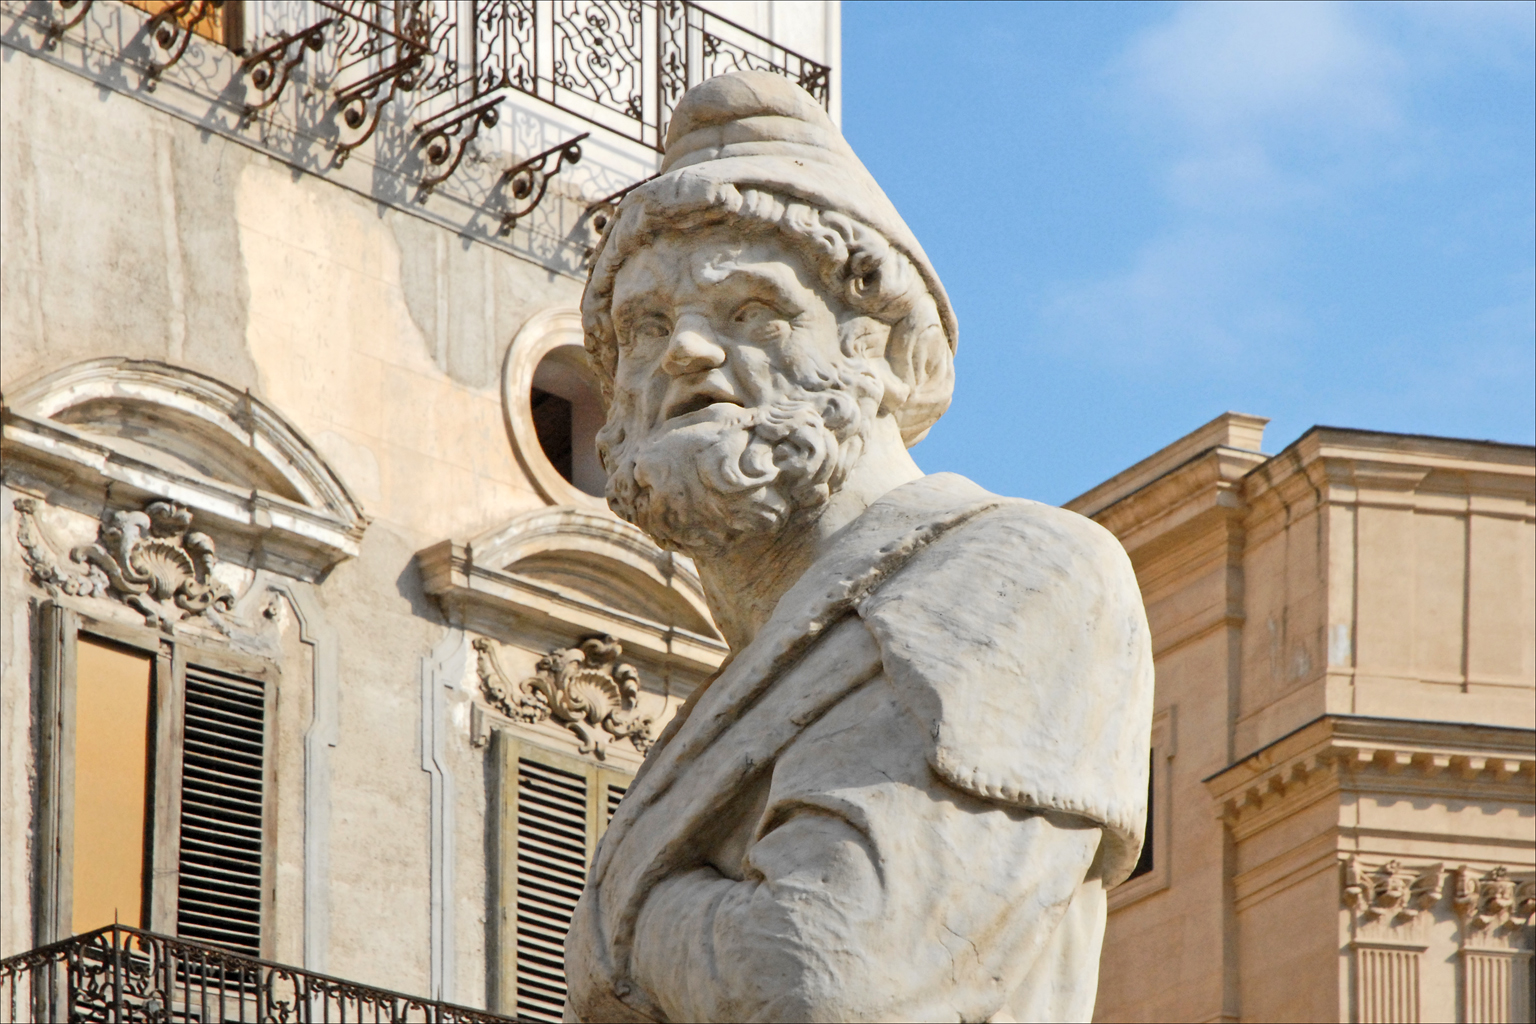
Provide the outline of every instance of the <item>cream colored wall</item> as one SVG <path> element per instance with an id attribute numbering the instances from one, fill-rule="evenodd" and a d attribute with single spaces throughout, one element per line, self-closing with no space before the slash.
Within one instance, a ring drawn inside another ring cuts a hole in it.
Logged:
<path id="1" fill-rule="evenodd" d="M 1132 557 L 1152 626 L 1157 676 L 1156 707 L 1177 710 L 1177 754 L 1169 764 L 1174 804 L 1168 887 L 1129 900 L 1112 893 L 1096 1014 L 1098 1020 L 1348 1020 L 1351 1012 L 1351 918 L 1340 909 L 1340 857 L 1356 853 L 1373 865 L 1392 859 L 1529 870 L 1533 849 L 1531 779 L 1476 773 L 1449 790 L 1428 787 L 1410 797 L 1370 787 L 1396 785 L 1385 770 L 1342 789 L 1329 782 L 1291 783 L 1260 795 L 1262 809 L 1224 810 L 1206 780 L 1236 764 L 1268 765 L 1276 741 L 1326 714 L 1476 723 L 1531 729 L 1536 708 L 1532 631 L 1536 630 L 1533 457 L 1530 448 L 1346 431 L 1313 430 L 1277 457 L 1256 455 L 1263 421 L 1227 414 L 1068 504 L 1116 532 Z M 1456 929 L 1447 902 L 1437 907 L 1426 965 L 1425 1019 L 1450 1019 L 1455 1010 Z"/>
<path id="2" fill-rule="evenodd" d="M 1249 480 L 1249 551 L 1244 560 L 1251 613 L 1245 641 L 1243 716 L 1236 746 L 1248 752 L 1325 712 L 1536 727 L 1536 547 L 1529 449 L 1457 441 L 1320 431 L 1294 444 L 1295 458 L 1276 457 Z"/>
<path id="3" fill-rule="evenodd" d="M 203 371 L 268 403 L 312 441 L 372 517 L 359 557 L 338 566 L 319 590 L 319 600 L 341 636 L 340 737 L 331 755 L 330 973 L 411 993 L 428 991 L 428 780 L 420 765 L 420 659 L 446 632 L 440 611 L 421 591 L 414 553 L 445 538 L 472 536 L 543 504 L 514 459 L 501 418 L 500 366 L 521 322 L 545 306 L 575 302 L 582 283 L 490 249 L 292 169 L 52 66 L 8 52 L 0 68 L 5 258 L 0 271 L 3 388 L 80 360 L 112 354 L 157 359 Z M 24 569 L 15 555 L 15 515 L 6 507 L 6 613 L 4 618 L 5 826 L 0 891 L 0 947 L 6 955 L 31 946 L 28 742 L 10 723 L 29 719 L 31 665 Z M 456 917 L 460 996 L 478 1003 L 484 991 L 484 755 L 465 741 L 452 746 L 459 832 L 456 873 L 464 908 Z M 289 961 L 301 959 L 294 928 L 303 906 L 279 906 L 279 948 Z M 283 757 L 302 749 L 302 719 L 284 715 Z M 471 664 L 454 699 L 467 736 L 467 705 L 476 688 Z M 278 842 L 287 848 L 299 823 L 285 814 Z"/>

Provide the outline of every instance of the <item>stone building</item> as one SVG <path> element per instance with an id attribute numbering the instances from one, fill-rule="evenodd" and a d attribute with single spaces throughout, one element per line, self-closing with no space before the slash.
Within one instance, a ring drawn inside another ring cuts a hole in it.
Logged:
<path id="1" fill-rule="evenodd" d="M 1315 427 L 1273 457 L 1260 451 L 1265 420 L 1229 412 L 1068 503 L 1113 531 L 1129 551 L 1140 581 L 1153 635 L 1156 681 L 1150 835 L 1137 875 L 1111 893 L 1096 1019 L 1107 1021 L 1529 1021 L 1532 1014 L 1532 956 L 1536 901 L 1536 453 L 1529 446 Z"/>
<path id="2" fill-rule="evenodd" d="M 606 511 L 591 442 L 600 416 L 575 311 L 591 246 L 619 193 L 655 173 L 669 110 L 687 84 L 740 67 L 776 70 L 807 86 L 838 119 L 839 12 L 836 0 L 505 0 L 315 0 L 247 2 L 0 1 L 0 421 L 0 958 L 121 923 L 295 966 L 263 975 L 270 999 L 378 1008 L 385 994 L 327 989 L 321 976 L 531 1019 L 559 1019 L 562 927 L 611 808 L 673 710 L 725 657 L 695 573 Z M 1112 894 L 1098 1012 L 1104 1020 L 1529 1020 L 1533 857 L 1533 462 L 1531 448 L 1316 428 L 1277 456 L 1260 455 L 1263 421 L 1228 414 L 1069 503 L 1119 535 L 1140 574 L 1157 648 L 1152 839 L 1137 876 Z M 157 972 L 124 997 L 184 1014 L 195 995 L 184 946 L 143 938 L 132 953 Z M 25 977 L 0 973 L 0 1019 L 46 1018 Z M 106 965 L 110 936 L 74 962 L 84 977 Z M 227 986 L 213 992 L 231 1019 L 255 1008 Z"/>
<path id="3" fill-rule="evenodd" d="M 531 1019 L 560 1019 L 563 927 L 610 811 L 668 716 L 726 654 L 691 568 L 607 511 L 591 438 L 602 419 L 576 315 L 589 251 L 619 194 L 656 173 L 670 110 L 689 84 L 745 67 L 787 74 L 838 114 L 839 10 L 836 2 L 317 0 L 242 3 L 5 0 L 0 6 L 0 207 L 3 211 L 3 498 L 0 502 L 0 957 L 119 923 L 293 965 L 300 973 L 260 975 L 286 993 L 261 997 L 356 1015 L 389 997 L 326 988 L 316 975 Z M 106 935 L 77 964 L 81 992 L 124 940 L 147 967 L 127 1001 L 250 1018 L 233 985 L 189 995 L 185 948 Z M 48 1017 L 38 986 L 6 973 L 0 1014 Z"/>

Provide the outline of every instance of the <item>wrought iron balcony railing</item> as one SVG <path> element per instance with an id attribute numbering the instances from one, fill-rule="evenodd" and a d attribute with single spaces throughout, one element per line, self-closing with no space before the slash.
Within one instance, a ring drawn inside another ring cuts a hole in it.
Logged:
<path id="1" fill-rule="evenodd" d="M 507 1022 L 509 1017 L 375 988 L 125 926 L 112 925 L 0 961 L 0 1023 L 15 1024 L 38 1022 L 244 1022 L 281 1024 L 319 1022 Z"/>
<path id="2" fill-rule="evenodd" d="M 385 107 L 404 108 L 425 157 L 421 184 L 428 190 L 445 180 L 461 162 L 464 146 L 498 119 L 497 106 L 515 91 L 535 97 L 583 120 L 660 152 L 673 108 L 687 88 L 714 75 L 749 69 L 783 74 L 829 105 L 831 69 L 687 0 L 316 0 L 287 6 L 278 29 L 253 23 L 250 44 L 221 29 L 222 41 L 244 55 L 240 71 L 246 77 L 248 119 L 270 112 L 301 66 L 308 82 L 328 88 L 336 164 L 374 135 Z M 183 58 L 192 35 L 217 18 L 237 27 L 246 20 L 229 18 L 224 0 L 181 0 L 161 6 L 146 27 L 147 62 L 142 85 L 148 89 Z M 79 24 L 94 0 L 62 0 L 48 30 L 51 41 Z"/>

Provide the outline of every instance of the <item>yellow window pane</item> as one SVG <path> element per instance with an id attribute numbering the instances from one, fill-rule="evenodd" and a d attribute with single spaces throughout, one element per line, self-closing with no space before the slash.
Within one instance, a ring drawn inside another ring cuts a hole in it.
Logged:
<path id="1" fill-rule="evenodd" d="M 81 638 L 77 646 L 75 712 L 72 931 L 77 934 L 114 922 L 138 926 L 142 920 L 152 658 Z"/>

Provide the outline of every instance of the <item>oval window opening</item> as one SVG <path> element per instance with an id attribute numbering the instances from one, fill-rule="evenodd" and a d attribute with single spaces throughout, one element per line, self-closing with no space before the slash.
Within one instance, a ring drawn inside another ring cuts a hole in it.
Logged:
<path id="1" fill-rule="evenodd" d="M 549 462 L 564 479 L 586 494 L 601 498 L 605 494 L 606 477 L 597 454 L 595 438 L 605 419 L 596 381 L 586 361 L 586 354 L 580 347 L 565 345 L 550 351 L 539 363 L 534 373 L 529 399 L 533 423 L 540 446 Z"/>

